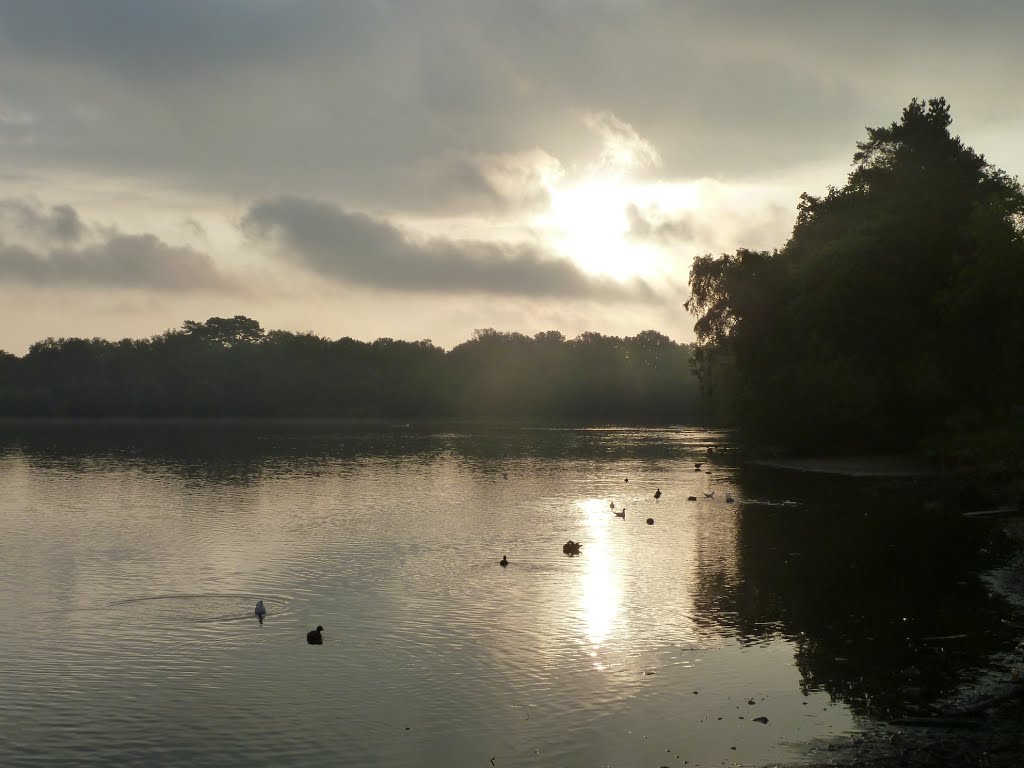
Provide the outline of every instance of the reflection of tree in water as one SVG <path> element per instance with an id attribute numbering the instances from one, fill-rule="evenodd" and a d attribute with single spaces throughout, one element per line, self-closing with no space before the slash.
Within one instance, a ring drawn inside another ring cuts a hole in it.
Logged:
<path id="1" fill-rule="evenodd" d="M 662 467 L 666 461 L 688 459 L 697 444 L 722 437 L 702 430 L 582 429 L 535 429 L 473 423 L 446 422 L 415 424 L 378 420 L 123 420 L 10 422 L 0 425 L 0 455 L 17 451 L 36 464 L 58 463 L 62 468 L 84 470 L 98 460 L 143 468 L 158 467 L 188 480 L 247 484 L 274 474 L 328 473 L 348 463 L 377 460 L 435 461 L 441 456 L 454 456 L 472 468 L 488 473 L 507 471 L 516 463 L 536 462 L 535 468 L 550 460 L 630 461 L 650 469 Z"/>
<path id="2" fill-rule="evenodd" d="M 798 501 L 792 506 L 746 504 L 737 512 L 738 576 L 724 580 L 720 572 L 701 573 L 697 609 L 720 615 L 744 641 L 754 642 L 776 633 L 794 641 L 804 691 L 823 690 L 861 715 L 890 716 L 947 696 L 984 665 L 987 657 L 1013 642 L 1000 618 L 1006 607 L 988 593 L 977 573 L 993 564 L 1002 545 L 988 524 L 952 513 L 924 510 L 913 486 L 750 470 L 740 476 L 743 498 Z"/>

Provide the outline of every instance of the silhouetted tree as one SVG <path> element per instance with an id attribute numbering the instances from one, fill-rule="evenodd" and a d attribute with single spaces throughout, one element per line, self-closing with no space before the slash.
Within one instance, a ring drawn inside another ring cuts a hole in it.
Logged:
<path id="1" fill-rule="evenodd" d="M 792 236 L 781 251 L 698 257 L 691 270 L 692 296 L 685 307 L 697 316 L 698 362 L 703 382 L 716 382 L 715 395 L 727 403 L 726 412 L 753 435 L 803 449 L 905 448 L 936 441 L 958 424 L 981 428 L 1004 418 L 1024 383 L 1021 343 L 1024 327 L 1022 222 L 1024 218 L 1024 189 L 951 134 L 949 108 L 944 99 L 914 100 L 892 125 L 868 129 L 868 140 L 858 143 L 848 183 L 820 197 L 802 194 Z"/>
<path id="2" fill-rule="evenodd" d="M 0 415 L 44 417 L 337 417 L 423 419 L 452 417 L 495 420 L 683 422 L 699 419 L 696 384 L 688 370 L 690 349 L 650 330 L 627 340 L 587 333 L 571 342 L 555 331 L 528 336 L 485 329 L 447 353 L 427 340 L 413 342 L 382 338 L 370 343 L 345 338 L 334 341 L 316 335 L 275 330 L 265 333 L 257 321 L 240 316 L 185 322 L 183 326 L 147 340 L 49 339 L 34 344 L 25 358 L 0 357 Z"/>

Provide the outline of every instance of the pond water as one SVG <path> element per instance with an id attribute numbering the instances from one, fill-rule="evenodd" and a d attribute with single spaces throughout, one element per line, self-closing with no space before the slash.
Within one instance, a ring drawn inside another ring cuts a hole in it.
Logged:
<path id="1" fill-rule="evenodd" d="M 995 522 L 926 509 L 926 493 L 910 482 L 844 479 L 745 466 L 721 453 L 708 460 L 707 447 L 728 445 L 729 435 L 697 429 L 546 429 L 345 425 L 340 423 L 184 423 L 0 425 L 0 762 L 4 766 L 136 765 L 567 766 L 758 765 L 801 758 L 807 742 L 856 729 L 867 718 L 889 717 L 950 693 L 983 673 L 986 656 L 1008 647 L 1007 605 L 987 592 L 983 575 L 1004 555 Z M 305 632 L 322 624 L 324 645 L 306 645 Z M 584 543 L 578 558 L 562 554 L 568 538 Z M 262 625 L 252 610 L 260 598 L 268 609 Z"/>

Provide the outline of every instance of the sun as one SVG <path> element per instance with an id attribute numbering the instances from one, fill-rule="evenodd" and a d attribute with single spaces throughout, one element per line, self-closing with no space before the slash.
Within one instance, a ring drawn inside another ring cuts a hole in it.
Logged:
<path id="1" fill-rule="evenodd" d="M 650 277 L 661 271 L 664 253 L 657 243 L 635 237 L 632 232 L 629 212 L 634 205 L 639 210 L 656 209 L 663 218 L 698 208 L 700 204 L 699 187 L 694 184 L 649 184 L 629 183 L 616 176 L 587 178 L 576 183 L 551 182 L 548 186 L 549 207 L 532 222 L 556 252 L 570 260 L 588 273 L 624 280 L 636 277 Z"/>

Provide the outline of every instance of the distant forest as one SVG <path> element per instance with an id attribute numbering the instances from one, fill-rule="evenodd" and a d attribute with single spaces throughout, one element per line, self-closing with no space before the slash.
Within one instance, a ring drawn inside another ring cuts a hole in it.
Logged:
<path id="1" fill-rule="evenodd" d="M 697 318 L 697 361 L 704 389 L 711 396 L 718 418 L 741 427 L 749 437 L 806 452 L 925 449 L 983 459 L 989 466 L 1020 475 L 1024 466 L 1024 188 L 950 133 L 950 109 L 944 98 L 910 102 L 896 123 L 867 130 L 867 140 L 858 143 L 846 184 L 818 197 L 802 194 L 791 239 L 779 250 L 698 256 L 691 269 L 688 308 Z"/>
<path id="2" fill-rule="evenodd" d="M 256 320 L 237 316 L 185 322 L 182 327 L 149 339 L 110 341 L 101 339 L 51 338 L 35 343 L 22 358 L 0 351 L 0 417 L 59 418 L 153 418 L 186 417 L 286 418 L 299 417 L 376 418 L 411 420 L 454 418 L 555 423 L 694 423 L 700 420 L 702 400 L 692 368 L 691 348 L 652 330 L 625 339 L 586 332 L 571 341 L 555 330 L 529 336 L 486 329 L 448 352 L 428 341 L 329 339 L 310 333 L 265 332 Z"/>

